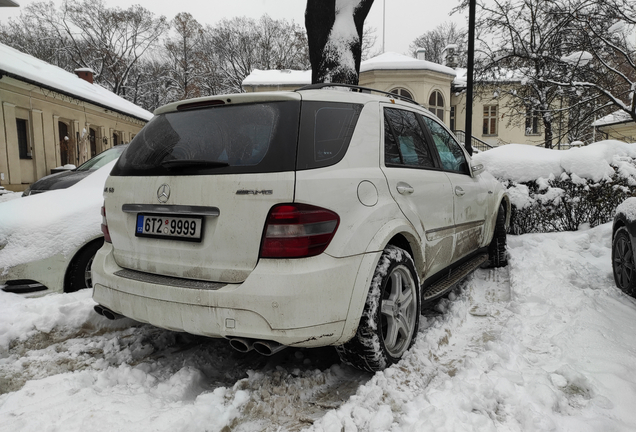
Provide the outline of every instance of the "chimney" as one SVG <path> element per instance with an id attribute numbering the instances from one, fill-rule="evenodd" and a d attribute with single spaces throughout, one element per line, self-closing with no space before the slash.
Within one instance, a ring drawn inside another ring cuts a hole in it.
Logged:
<path id="1" fill-rule="evenodd" d="M 424 48 L 417 48 L 416 53 L 416 58 L 419 60 L 426 60 L 426 49 Z"/>
<path id="2" fill-rule="evenodd" d="M 92 84 L 93 84 L 93 77 L 95 72 L 90 68 L 79 68 L 74 70 L 75 74 L 80 78 Z"/>

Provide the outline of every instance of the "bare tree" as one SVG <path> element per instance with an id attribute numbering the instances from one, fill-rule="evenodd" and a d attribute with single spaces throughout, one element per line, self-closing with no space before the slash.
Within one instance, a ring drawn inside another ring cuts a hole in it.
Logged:
<path id="1" fill-rule="evenodd" d="M 459 66 L 466 67 L 465 47 L 467 46 L 467 30 L 458 28 L 456 24 L 452 22 L 444 22 L 432 30 L 426 32 L 419 36 L 410 44 L 409 48 L 414 57 L 418 48 L 424 48 L 426 53 L 426 59 L 439 64 L 444 64 L 443 54 L 444 48 L 452 44 L 457 45 L 459 50 L 458 54 Z"/>
<path id="2" fill-rule="evenodd" d="M 312 83 L 333 82 L 358 85 L 358 81 L 362 52 L 362 42 L 364 22 L 374 0 L 308 0 L 305 15 L 305 25 L 307 32 L 310 58 L 312 69 Z"/>
<path id="3" fill-rule="evenodd" d="M 173 100 L 180 100 L 188 98 L 201 96 L 203 94 L 200 82 L 202 70 L 202 61 L 200 53 L 200 44 L 203 27 L 188 13 L 180 13 L 172 20 L 172 26 L 177 34 L 165 42 L 165 50 L 169 65 L 168 79 L 167 84 L 174 93 Z"/>
<path id="4" fill-rule="evenodd" d="M 377 30 L 375 27 L 365 26 L 363 30 L 361 52 L 361 61 L 364 61 L 381 54 L 382 53 L 381 49 L 374 49 L 377 41 Z"/>
<path id="5" fill-rule="evenodd" d="M 630 0 L 571 0 L 560 8 L 558 12 L 572 22 L 572 43 L 567 46 L 565 53 L 558 59 L 567 72 L 557 77 L 551 77 L 550 82 L 576 89 L 578 93 L 593 93 L 595 110 L 601 110 L 607 107 L 620 110 L 636 123 L 636 47 L 632 40 L 636 23 L 636 3 Z"/>
<path id="6" fill-rule="evenodd" d="M 101 0 L 66 0 L 57 11 L 52 3 L 33 3 L 26 6 L 22 13 L 21 21 L 49 34 L 48 40 L 55 39 L 59 45 L 55 45 L 56 50 L 65 52 L 64 60 L 68 60 L 70 64 L 58 64 L 68 70 L 72 70 L 78 67 L 91 67 L 96 73 L 96 81 L 117 94 L 125 95 L 129 77 L 136 64 L 147 51 L 155 46 L 168 27 L 164 17 L 157 18 L 148 10 L 136 5 L 125 10 L 118 8 L 107 8 Z"/>
<path id="7" fill-rule="evenodd" d="M 174 92 L 170 91 L 170 66 L 166 60 L 166 55 L 157 50 L 144 56 L 135 66 L 131 72 L 128 82 L 126 98 L 132 102 L 152 112 L 159 107 L 168 103 L 176 100 Z"/>
<path id="8" fill-rule="evenodd" d="M 555 13 L 555 2 L 547 2 L 543 0 L 492 0 L 481 5 L 481 12 L 477 24 L 480 46 L 480 51 L 476 56 L 475 69 L 478 83 L 497 87 L 495 94 L 506 98 L 502 98 L 510 115 L 509 121 L 513 124 L 532 128 L 537 118 L 543 127 L 544 145 L 549 149 L 553 145 L 555 120 L 566 111 L 570 98 L 563 86 L 551 82 L 545 78 L 561 76 L 564 72 L 561 64 L 553 59 L 559 56 L 568 37 L 571 20 L 566 16 Z"/>
<path id="9" fill-rule="evenodd" d="M 255 69 L 306 69 L 308 65 L 307 48 L 305 34 L 299 26 L 294 23 L 290 23 L 285 20 L 274 20 L 265 15 L 258 21 L 244 17 L 223 20 L 215 27 L 207 26 L 203 35 L 202 54 L 209 66 L 210 61 L 214 61 L 214 70 L 209 71 L 208 77 L 212 78 L 212 73 L 218 74 L 222 92 L 242 92 L 242 81 Z M 208 83 L 213 84 L 213 80 Z"/>
<path id="10" fill-rule="evenodd" d="M 27 13 L 23 13 L 15 19 L 9 19 L 6 24 L 0 24 L 0 42 L 45 61 L 63 68 L 73 64 L 72 59 L 66 49 L 67 41 L 59 36 L 52 23 L 57 22 L 54 18 L 57 13 L 54 4 L 50 3 L 32 3 L 26 7 Z M 47 20 L 42 17 L 49 17 Z"/>

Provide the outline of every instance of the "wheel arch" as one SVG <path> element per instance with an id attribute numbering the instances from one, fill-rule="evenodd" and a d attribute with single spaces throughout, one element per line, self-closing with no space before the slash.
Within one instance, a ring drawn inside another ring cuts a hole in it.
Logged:
<path id="1" fill-rule="evenodd" d="M 495 233 L 495 229 L 497 218 L 498 213 L 501 206 L 503 205 L 505 210 L 505 224 L 506 232 L 509 232 L 511 217 L 512 205 L 508 194 L 504 193 L 497 199 L 495 207 L 493 209 L 493 216 L 487 225 L 487 237 L 485 237 L 485 244 L 490 244 Z"/>
<path id="2" fill-rule="evenodd" d="M 424 272 L 426 267 L 426 261 L 423 252 L 424 248 L 423 241 L 409 222 L 400 219 L 396 219 L 387 223 L 380 229 L 372 240 L 367 248 L 367 252 L 381 252 L 389 245 L 394 245 L 408 252 L 414 261 L 418 277 L 422 278 Z"/>
<path id="3" fill-rule="evenodd" d="M 68 262 L 65 272 L 63 284 L 63 291 L 67 293 L 69 285 L 73 267 L 74 264 L 84 251 L 93 246 L 97 243 L 103 243 L 104 239 L 103 235 L 99 235 L 92 238 L 76 250 L 72 258 Z"/>
<path id="4" fill-rule="evenodd" d="M 420 238 L 411 224 L 403 219 L 392 219 L 381 227 L 368 244 L 363 261 L 360 265 L 351 297 L 348 315 L 339 343 L 343 343 L 349 340 L 355 335 L 364 307 L 371 281 L 382 254 L 387 245 L 394 245 L 407 251 L 413 259 L 418 277 L 422 280 L 422 274 L 425 270 L 425 260 L 423 255 Z"/>

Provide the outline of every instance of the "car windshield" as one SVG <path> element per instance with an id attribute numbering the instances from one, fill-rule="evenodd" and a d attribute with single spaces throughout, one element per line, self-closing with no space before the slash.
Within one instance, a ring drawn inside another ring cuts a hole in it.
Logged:
<path id="1" fill-rule="evenodd" d="M 95 156 L 84 163 L 77 168 L 76 171 L 93 171 L 98 169 L 115 159 L 119 157 L 126 147 L 125 145 L 120 145 L 107 150 Z"/>

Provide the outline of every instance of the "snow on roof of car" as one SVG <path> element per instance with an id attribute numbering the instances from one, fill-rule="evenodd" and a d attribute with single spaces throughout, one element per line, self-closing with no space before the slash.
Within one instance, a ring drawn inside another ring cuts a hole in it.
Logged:
<path id="1" fill-rule="evenodd" d="M 132 103 L 97 84 L 92 84 L 72 73 L 3 44 L 0 44 L 0 72 L 36 85 L 41 85 L 95 104 L 109 108 L 115 111 L 148 121 L 153 117 L 152 113 Z"/>

